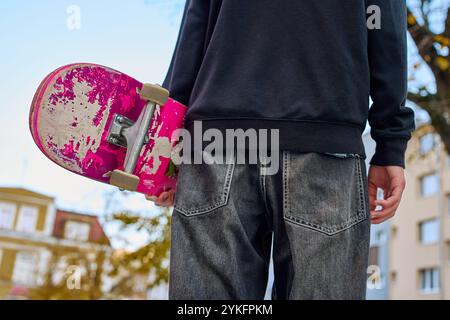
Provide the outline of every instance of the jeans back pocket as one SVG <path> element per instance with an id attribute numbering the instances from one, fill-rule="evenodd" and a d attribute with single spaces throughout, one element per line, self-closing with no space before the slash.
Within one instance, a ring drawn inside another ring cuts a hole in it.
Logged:
<path id="1" fill-rule="evenodd" d="M 330 235 L 334 235 L 351 227 L 368 218 L 369 214 L 367 207 L 368 200 L 367 195 L 367 184 L 365 180 L 365 161 L 358 157 L 341 158 L 323 154 L 311 153 L 295 154 L 284 152 L 283 157 L 283 179 L 284 217 L 288 222 Z"/>
<path id="2" fill-rule="evenodd" d="M 180 168 L 177 185 L 177 189 L 175 199 L 175 210 L 187 216 L 206 214 L 227 204 L 233 175 L 235 165 L 233 160 L 229 163 L 221 164 L 182 164 Z"/>

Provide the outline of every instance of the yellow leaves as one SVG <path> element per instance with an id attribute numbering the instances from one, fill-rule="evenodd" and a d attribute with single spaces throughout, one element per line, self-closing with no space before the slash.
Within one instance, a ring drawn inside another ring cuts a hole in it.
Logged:
<path id="1" fill-rule="evenodd" d="M 436 35 L 434 38 L 434 40 L 440 44 L 442 46 L 444 46 L 448 47 L 450 44 L 450 38 L 440 35 Z"/>
<path id="2" fill-rule="evenodd" d="M 443 57 L 437 57 L 435 61 L 437 66 L 442 70 L 444 71 L 449 69 L 450 65 L 450 63 L 448 59 Z"/>
<path id="3" fill-rule="evenodd" d="M 407 20 L 408 26 L 413 26 L 417 24 L 417 21 L 414 15 L 410 13 L 409 15 L 408 13 Z"/>

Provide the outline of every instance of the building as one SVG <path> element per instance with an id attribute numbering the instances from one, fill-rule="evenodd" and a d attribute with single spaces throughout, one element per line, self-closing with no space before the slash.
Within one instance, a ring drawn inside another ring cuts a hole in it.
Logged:
<path id="1" fill-rule="evenodd" d="M 420 124 L 409 143 L 406 155 L 407 166 L 405 171 L 407 186 L 400 206 L 394 218 L 382 224 L 372 226 L 370 264 L 376 267 L 369 271 L 369 277 L 372 272 L 377 272 L 376 285 L 372 284 L 369 278 L 367 296 L 370 299 L 450 299 L 450 158 L 438 136 L 430 124 Z M 366 149 L 370 152 L 374 149 L 369 137 L 365 136 Z"/>
<path id="2" fill-rule="evenodd" d="M 404 194 L 402 203 L 397 214 L 390 222 L 389 235 L 389 299 L 450 299 L 450 158 L 434 129 L 428 124 L 419 126 L 409 144 L 407 152 L 407 166 L 406 171 L 407 187 Z"/>
<path id="3" fill-rule="evenodd" d="M 109 240 L 100 224 L 97 216 L 61 210 L 57 210 L 53 226 L 53 231 L 52 235 L 56 238 L 61 240 L 66 239 L 103 245 L 110 247 Z"/>
<path id="4" fill-rule="evenodd" d="M 53 281 L 58 278 L 62 279 L 67 272 L 68 262 L 78 257 L 86 258 L 88 262 L 83 264 L 80 274 L 86 273 L 90 267 L 98 270 L 104 270 L 98 267 L 104 264 L 105 257 L 110 255 L 112 250 L 109 242 L 96 216 L 58 210 L 55 207 L 54 198 L 50 197 L 22 188 L 0 188 L 0 298 L 27 298 L 30 290 L 50 285 L 49 280 Z"/>
<path id="5" fill-rule="evenodd" d="M 4 297 L 8 295 L 10 291 L 17 286 L 22 286 L 29 287 L 38 285 L 44 281 L 36 275 L 43 274 L 50 257 L 49 243 L 52 243 L 53 223 L 56 213 L 53 198 L 24 189 L 4 188 L 0 188 L 0 297 Z M 15 291 L 23 291 L 16 288 Z"/>

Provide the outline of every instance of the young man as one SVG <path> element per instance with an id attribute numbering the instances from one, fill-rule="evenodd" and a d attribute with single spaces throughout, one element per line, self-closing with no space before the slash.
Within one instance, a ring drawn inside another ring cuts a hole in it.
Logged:
<path id="1" fill-rule="evenodd" d="M 272 295 L 276 299 L 361 299 L 365 297 L 370 227 L 370 223 L 381 223 L 395 214 L 405 187 L 404 154 L 414 123 L 413 111 L 405 106 L 407 81 L 406 40 L 406 6 L 404 0 L 244 0 L 187 0 L 178 42 L 164 86 L 170 90 L 171 96 L 189 106 L 185 127 L 194 135 L 194 121 L 202 121 L 203 130 L 216 128 L 221 132 L 230 129 L 278 130 L 280 157 L 278 173 L 265 175 L 261 164 L 237 164 L 235 157 L 224 164 L 181 165 L 172 223 L 172 244 L 170 274 L 170 299 L 260 299 L 264 297 L 272 245 L 275 276 Z M 361 135 L 368 120 L 377 145 L 367 181 Z M 380 14 L 381 28 L 367 28 L 368 10 Z M 160 205 L 172 205 L 173 191 L 162 195 L 155 201 Z M 377 187 L 384 190 L 384 199 L 376 200 Z M 369 94 L 374 102 L 369 111 Z"/>

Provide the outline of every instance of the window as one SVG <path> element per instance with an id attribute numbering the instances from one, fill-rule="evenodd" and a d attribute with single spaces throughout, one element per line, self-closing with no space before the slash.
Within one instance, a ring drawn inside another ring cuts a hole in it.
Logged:
<path id="1" fill-rule="evenodd" d="M 450 242 L 447 242 L 447 255 L 448 253 L 447 259 L 450 264 Z M 1 257 L 1 251 L 0 253 L 0 259 Z M 0 261 L 1 263 L 1 258 Z"/>
<path id="2" fill-rule="evenodd" d="M 390 276 L 390 281 L 392 284 L 396 284 L 395 283 L 397 279 L 397 272 L 395 271 L 391 271 Z"/>
<path id="3" fill-rule="evenodd" d="M 375 234 L 375 240 L 378 244 L 382 244 L 386 242 L 387 238 L 387 234 L 385 230 L 377 230 Z"/>
<path id="4" fill-rule="evenodd" d="M 433 244 L 438 242 L 439 240 L 439 223 L 437 219 L 433 219 L 431 220 L 425 221 L 419 224 L 419 237 L 421 244 Z"/>
<path id="5" fill-rule="evenodd" d="M 13 279 L 13 282 L 31 286 L 35 284 L 36 276 L 37 256 L 31 252 L 18 252 L 16 255 L 12 279 Z"/>
<path id="6" fill-rule="evenodd" d="M 420 137 L 419 141 L 420 147 L 420 152 L 423 156 L 424 155 L 428 153 L 434 149 L 435 145 L 435 137 L 433 133 L 427 133 Z"/>
<path id="7" fill-rule="evenodd" d="M 18 220 L 16 228 L 16 230 L 20 231 L 31 232 L 35 231 L 36 227 L 37 220 L 38 214 L 38 208 L 34 207 L 26 206 L 22 206 L 19 211 Z"/>
<path id="8" fill-rule="evenodd" d="M 439 275 L 440 277 L 438 268 L 432 268 L 430 269 L 425 269 L 421 271 L 420 272 L 420 288 L 423 293 L 435 293 L 439 292 L 439 280 L 440 282 Z"/>
<path id="9" fill-rule="evenodd" d="M 16 205 L 15 205 L 11 203 L 0 203 L 0 228 L 7 229 L 11 229 L 13 228 L 16 209 Z"/>
<path id="10" fill-rule="evenodd" d="M 396 237 L 398 232 L 398 228 L 396 226 L 392 226 L 391 230 L 391 234 L 392 238 L 395 238 Z"/>
<path id="11" fill-rule="evenodd" d="M 423 197 L 427 197 L 432 196 L 438 193 L 439 189 L 439 182 L 438 175 L 434 173 L 433 174 L 427 175 L 422 177 L 420 181 L 421 190 L 421 194 Z"/>
<path id="12" fill-rule="evenodd" d="M 450 194 L 448 194 L 447 197 L 447 211 L 449 215 L 450 213 Z"/>
<path id="13" fill-rule="evenodd" d="M 87 241 L 89 238 L 90 226 L 88 223 L 72 221 L 67 221 L 65 225 L 65 237 L 68 239 L 83 241 Z"/>
<path id="14" fill-rule="evenodd" d="M 379 250 L 378 246 L 371 246 L 369 250 L 369 265 L 371 265 L 378 266 L 379 262 Z"/>

